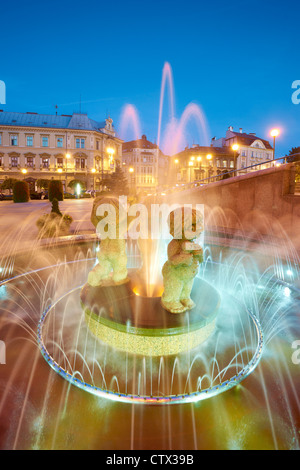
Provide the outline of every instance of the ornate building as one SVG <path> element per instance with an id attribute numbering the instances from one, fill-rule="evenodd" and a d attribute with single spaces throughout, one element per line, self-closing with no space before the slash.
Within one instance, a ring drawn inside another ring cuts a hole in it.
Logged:
<path id="1" fill-rule="evenodd" d="M 236 167 L 235 155 L 232 149 L 228 147 L 210 147 L 194 145 L 190 148 L 186 146 L 185 150 L 177 154 L 172 157 L 172 163 L 170 169 L 173 184 L 191 183 L 195 181 L 204 180 L 212 176 L 216 176 L 229 171 L 234 171 Z"/>
<path id="2" fill-rule="evenodd" d="M 17 113 L 0 111 L 0 184 L 7 178 L 27 179 L 34 186 L 37 179 L 60 179 L 63 183 L 65 191 L 69 191 L 68 186 L 69 182 L 74 179 L 84 181 L 88 189 L 101 190 L 101 181 L 107 174 L 111 173 L 121 164 L 122 148 L 122 141 L 116 135 L 112 119 L 108 118 L 103 122 L 97 122 L 89 118 L 86 114 L 76 113 L 69 115 L 43 115 L 35 113 Z"/>
<path id="3" fill-rule="evenodd" d="M 257 137 L 255 133 L 245 133 L 241 127 L 238 132 L 234 132 L 232 125 L 228 129 L 224 138 L 216 139 L 212 139 L 212 145 L 215 147 L 231 148 L 236 144 L 238 148 L 237 153 L 237 170 L 241 170 L 245 169 L 245 173 L 249 171 L 254 171 L 268 167 L 264 162 L 268 162 L 274 160 L 274 150 L 268 141 L 259 137 Z M 252 165 L 257 165 L 262 164 L 252 169 L 246 169 Z"/>
<path id="4" fill-rule="evenodd" d="M 123 143 L 122 150 L 122 156 L 123 170 L 127 176 L 128 182 L 130 187 L 138 192 L 143 192 L 152 193 L 156 191 L 160 188 L 162 189 L 166 186 L 167 182 L 169 161 L 169 157 L 165 156 L 160 150 L 157 145 L 147 140 L 146 134 L 141 137 L 141 139 Z"/>

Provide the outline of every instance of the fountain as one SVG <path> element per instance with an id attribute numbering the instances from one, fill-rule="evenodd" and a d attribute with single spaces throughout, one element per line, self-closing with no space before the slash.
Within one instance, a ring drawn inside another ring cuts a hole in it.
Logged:
<path id="1" fill-rule="evenodd" d="M 23 224 L 19 235 L 11 237 L 9 250 L 0 262 L 0 339 L 5 342 L 6 364 L 0 364 L 0 447 L 19 449 L 99 448 L 112 449 L 163 449 L 238 448 L 299 449 L 299 366 L 291 361 L 293 340 L 300 338 L 299 323 L 300 287 L 299 280 L 299 258 L 282 228 L 280 243 L 277 234 L 270 232 L 268 242 L 243 232 L 243 227 L 228 240 L 215 227 L 214 234 L 209 230 L 214 212 L 219 208 L 212 208 L 203 240 L 203 259 L 195 276 L 191 297 L 197 307 L 180 313 L 170 313 L 161 306 L 164 279 L 160 272 L 167 261 L 166 240 L 126 240 L 127 274 L 118 280 L 120 284 L 86 286 L 90 271 L 96 272 L 101 250 L 97 238 L 75 237 L 71 240 L 44 241 L 38 240 L 24 249 L 16 250 L 17 236 L 23 245 L 22 234 L 32 222 L 32 216 Z M 167 145 L 174 145 L 171 129 L 179 128 L 172 109 L 172 124 L 164 137 L 161 131 L 164 92 L 161 92 L 159 138 Z M 181 122 L 179 133 L 183 133 L 189 116 L 196 117 L 201 128 L 205 125 L 201 112 L 190 106 Z M 135 344 L 134 339 L 142 340 L 146 333 L 155 342 L 149 348 Z M 187 335 L 187 340 L 173 351 L 174 336 Z M 165 82 L 172 79 L 170 66 L 164 68 Z M 130 119 L 135 119 L 134 107 L 130 109 Z M 183 205 L 185 201 L 178 196 L 178 205 Z M 155 341 L 163 345 L 159 351 Z M 38 348 L 36 342 L 36 329 L 38 333 Z"/>

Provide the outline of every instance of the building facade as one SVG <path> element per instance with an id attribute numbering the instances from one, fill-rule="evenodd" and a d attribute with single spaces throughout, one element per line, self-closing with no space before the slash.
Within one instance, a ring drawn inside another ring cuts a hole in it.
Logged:
<path id="1" fill-rule="evenodd" d="M 83 181 L 88 189 L 100 190 L 102 181 L 106 175 L 113 172 L 117 166 L 121 166 L 122 150 L 122 141 L 116 135 L 112 119 L 108 118 L 103 122 L 97 122 L 89 118 L 86 114 L 76 113 L 69 115 L 43 115 L 35 113 L 17 113 L 0 111 L 0 183 L 9 178 L 28 179 L 33 186 L 38 179 L 58 179 L 62 181 L 65 191 L 69 191 L 68 184 L 74 179 Z"/>
<path id="2" fill-rule="evenodd" d="M 170 171 L 170 175 L 172 175 L 172 183 L 177 185 L 189 183 L 196 181 L 205 180 L 213 176 L 217 176 L 230 171 L 234 171 L 236 167 L 235 155 L 233 151 L 230 147 L 210 147 L 194 145 L 190 148 L 186 146 L 185 150 L 173 156 Z"/>
<path id="3" fill-rule="evenodd" d="M 251 171 L 255 171 L 259 169 L 263 169 L 268 167 L 267 162 L 274 160 L 274 151 L 272 146 L 267 140 L 257 137 L 255 133 L 245 133 L 241 127 L 238 132 L 235 132 L 232 126 L 228 128 L 225 138 L 216 139 L 212 139 L 212 146 L 215 147 L 232 148 L 232 146 L 237 145 L 238 149 L 236 150 L 237 158 L 237 170 L 245 170 L 239 172 L 241 173 Z M 253 165 L 260 165 L 252 169 L 247 168 Z"/>
<path id="4" fill-rule="evenodd" d="M 149 141 L 144 134 L 141 138 L 133 141 L 123 143 L 122 150 L 122 167 L 127 177 L 130 188 L 139 193 L 154 193 L 160 188 L 165 187 L 167 183 L 169 160 L 169 158 L 160 151 L 157 145 Z"/>

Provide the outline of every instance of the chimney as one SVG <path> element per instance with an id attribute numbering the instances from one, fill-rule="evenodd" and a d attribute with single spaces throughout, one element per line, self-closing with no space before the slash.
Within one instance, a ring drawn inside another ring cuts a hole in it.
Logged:
<path id="1" fill-rule="evenodd" d="M 239 130 L 242 135 L 243 132 L 243 128 L 240 128 Z"/>
<path id="2" fill-rule="evenodd" d="M 233 126 L 229 126 L 228 130 L 232 132 L 233 130 Z"/>

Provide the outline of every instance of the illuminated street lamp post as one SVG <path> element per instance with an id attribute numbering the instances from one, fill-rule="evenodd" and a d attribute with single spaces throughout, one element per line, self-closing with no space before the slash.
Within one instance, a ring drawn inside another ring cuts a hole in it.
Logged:
<path id="1" fill-rule="evenodd" d="M 278 137 L 280 133 L 279 129 L 272 129 L 270 133 L 270 134 L 273 138 L 273 160 L 275 160 L 275 149 L 276 141 L 276 137 Z"/>
<path id="2" fill-rule="evenodd" d="M 206 158 L 208 161 L 208 172 L 207 174 L 209 178 L 210 176 L 209 172 L 210 164 L 210 163 L 212 159 L 212 155 L 210 154 L 209 153 L 206 157 Z"/>
<path id="3" fill-rule="evenodd" d="M 239 146 L 238 144 L 234 144 L 233 146 L 232 144 L 232 149 L 234 153 L 234 168 L 237 169 L 237 161 L 236 163 L 237 157 L 237 151 L 239 150 Z M 236 173 L 233 174 L 236 175 Z"/>
<path id="4" fill-rule="evenodd" d="M 131 176 L 130 179 L 130 186 L 132 190 L 133 188 L 133 178 L 134 168 L 132 167 L 130 167 L 129 170 L 128 170 Z"/>

